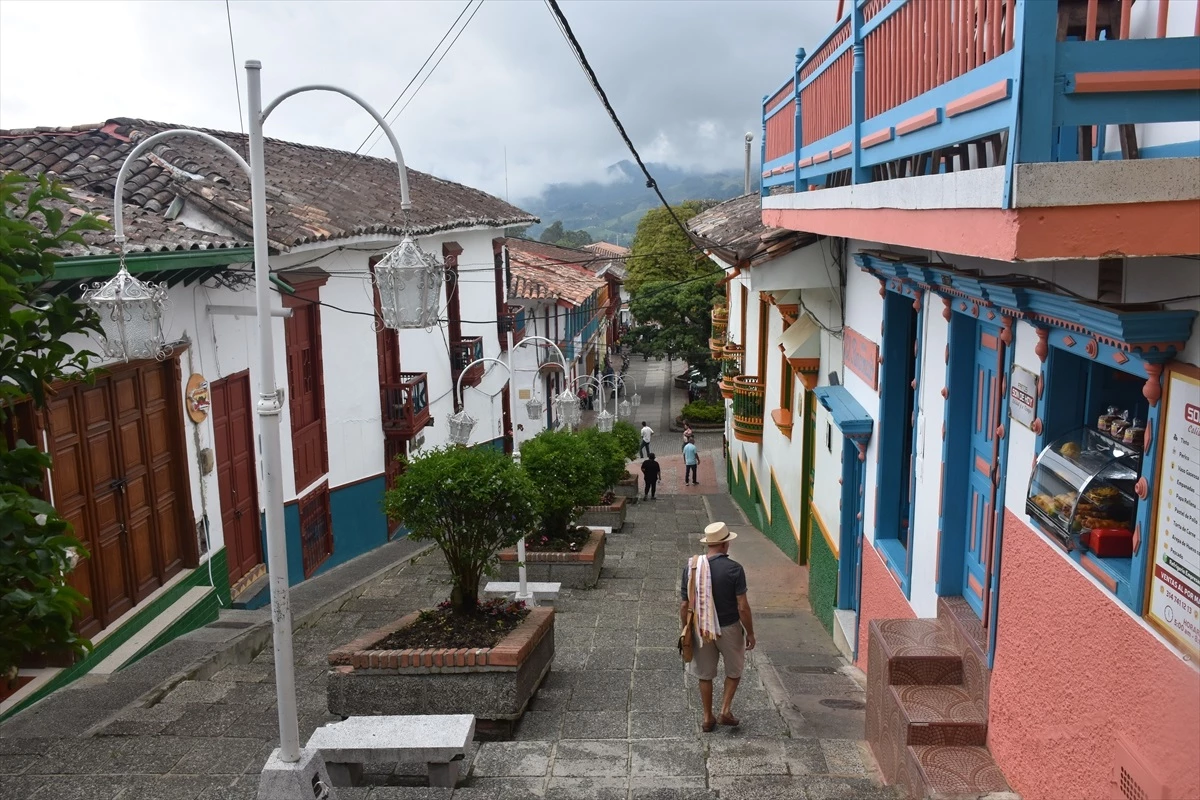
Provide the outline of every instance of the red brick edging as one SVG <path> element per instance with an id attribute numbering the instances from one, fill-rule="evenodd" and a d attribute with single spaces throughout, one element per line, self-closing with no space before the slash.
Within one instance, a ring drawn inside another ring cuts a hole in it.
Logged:
<path id="1" fill-rule="evenodd" d="M 594 562 L 598 550 L 606 534 L 601 530 L 592 529 L 588 540 L 578 552 L 526 551 L 526 563 L 569 562 Z M 498 557 L 501 562 L 517 562 L 517 553 L 515 547 L 501 550 Z"/>
<path id="2" fill-rule="evenodd" d="M 554 609 L 549 607 L 534 607 L 522 623 L 492 648 L 378 650 L 372 648 L 391 634 L 413 623 L 421 612 L 413 612 L 396 621 L 363 635 L 329 654 L 327 663 L 338 671 L 349 673 L 359 669 L 402 671 L 406 670 L 421 671 L 432 668 L 519 667 L 552 627 Z"/>

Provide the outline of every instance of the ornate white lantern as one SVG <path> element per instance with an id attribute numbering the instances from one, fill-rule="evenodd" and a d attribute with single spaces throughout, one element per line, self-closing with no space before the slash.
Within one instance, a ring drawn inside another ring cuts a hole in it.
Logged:
<path id="1" fill-rule="evenodd" d="M 451 415 L 448 419 L 450 441 L 454 444 L 466 445 L 469 442 L 471 433 L 477 421 L 477 420 L 468 414 L 465 409 Z"/>
<path id="2" fill-rule="evenodd" d="M 166 346 L 161 323 L 163 312 L 167 303 L 166 291 L 162 286 L 138 280 L 127 271 L 123 252 L 118 273 L 105 283 L 96 282 L 90 286 L 84 285 L 82 300 L 99 315 L 103 335 L 98 344 L 105 357 L 127 362 L 132 359 L 165 358 L 172 350 Z"/>
<path id="3" fill-rule="evenodd" d="M 622 400 L 617 406 L 618 416 L 623 417 L 629 417 L 632 412 L 632 406 L 629 400 Z"/>
<path id="4" fill-rule="evenodd" d="M 566 389 L 561 394 L 556 397 L 555 402 L 559 415 L 565 424 L 571 427 L 578 425 L 582 417 L 582 412 L 580 406 L 579 398 L 568 389 Z"/>
<path id="5" fill-rule="evenodd" d="M 601 432 L 607 433 L 612 431 L 615 419 L 613 415 L 606 411 L 601 411 L 596 418 L 596 427 Z"/>
<path id="6" fill-rule="evenodd" d="M 540 420 L 545 406 L 542 400 L 535 397 L 526 402 L 526 406 L 528 414 L 530 420 L 535 421 Z"/>
<path id="7" fill-rule="evenodd" d="M 632 409 L 636 410 L 640 407 L 642 399 L 639 393 L 635 391 L 631 397 L 629 397 L 629 401 Z"/>
<path id="8" fill-rule="evenodd" d="M 375 280 L 378 288 L 384 325 L 391 329 L 415 329 L 432 327 L 437 323 L 441 288 L 444 275 L 443 267 L 434 256 L 424 252 L 410 236 L 405 236 L 400 245 L 385 255 L 375 266 Z"/>

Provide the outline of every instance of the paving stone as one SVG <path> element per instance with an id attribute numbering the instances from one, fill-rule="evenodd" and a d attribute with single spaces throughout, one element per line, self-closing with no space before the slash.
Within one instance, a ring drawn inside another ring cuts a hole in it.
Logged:
<path id="1" fill-rule="evenodd" d="M 710 776 L 767 775 L 789 775 L 788 765 L 784 757 L 782 740 L 775 738 L 752 737 L 743 739 L 714 739 L 709 743 L 708 772 Z"/>
<path id="2" fill-rule="evenodd" d="M 582 670 L 587 662 L 589 651 L 583 648 L 559 648 L 557 641 L 552 670 Z"/>
<path id="3" fill-rule="evenodd" d="M 632 670 L 635 666 L 635 650 L 631 645 L 627 647 L 594 647 L 591 651 L 587 662 L 584 669 L 589 672 L 596 670 Z"/>
<path id="4" fill-rule="evenodd" d="M 636 651 L 636 670 L 672 670 L 682 673 L 684 667 L 679 651 L 677 647 L 639 647 Z"/>
<path id="5" fill-rule="evenodd" d="M 211 705 L 200 703 L 189 703 L 180 717 L 164 726 L 161 731 L 162 736 L 220 736 L 233 727 L 245 713 L 241 706 L 221 705 Z M 275 713 L 275 732 L 278 732 L 278 717 Z M 249 736 L 255 735 L 239 729 L 238 733 Z"/>
<path id="6" fill-rule="evenodd" d="M 699 785 L 690 787 L 677 785 L 667 786 L 634 786 L 630 793 L 630 800 L 718 800 L 718 794 L 704 787 L 702 780 Z M 675 779 L 679 782 L 687 779 Z"/>
<path id="7" fill-rule="evenodd" d="M 630 773 L 632 777 L 649 776 L 704 776 L 706 769 L 704 751 L 704 746 L 699 742 L 692 739 L 675 740 L 663 739 L 637 741 L 631 742 L 631 766 Z"/>
<path id="8" fill-rule="evenodd" d="M 265 665 L 249 663 L 251 664 L 235 664 L 228 666 L 216 673 L 208 681 L 213 683 L 230 682 L 244 682 L 257 683 L 265 681 L 273 681 L 274 675 L 273 670 Z"/>
<path id="9" fill-rule="evenodd" d="M 74 775 L 72 776 L 50 776 L 41 779 L 33 793 L 23 796 L 29 800 L 116 800 L 129 786 L 124 780 L 116 780 L 110 775 Z M 168 800 L 164 795 L 163 800 Z"/>
<path id="10" fill-rule="evenodd" d="M 538 742 L 486 742 L 481 744 L 472 763 L 471 772 L 473 776 L 486 777 L 531 777 L 544 776 L 548 772 L 553 743 L 546 741 Z"/>
<path id="11" fill-rule="evenodd" d="M 697 716 L 689 711 L 663 712 L 653 711 L 649 712 L 635 711 L 630 713 L 630 735 L 631 739 L 648 738 L 674 738 L 693 735 L 697 730 Z"/>
<path id="12" fill-rule="evenodd" d="M 721 800 L 794 800 L 809 800 L 805 786 L 792 779 L 773 776 L 729 776 L 710 778 L 710 788 L 716 790 Z"/>
<path id="13" fill-rule="evenodd" d="M 194 800 L 202 796 L 211 797 L 217 792 L 229 788 L 231 778 L 206 775 L 163 775 L 154 777 L 142 776 L 133 776 L 123 779 L 128 786 L 120 796 L 120 800 Z"/>
<path id="14" fill-rule="evenodd" d="M 869 757 L 865 750 L 865 743 L 855 740 L 827 739 L 819 739 L 819 743 L 826 763 L 827 773 L 852 777 L 867 777 L 872 774 L 872 770 L 868 763 Z"/>
<path id="15" fill-rule="evenodd" d="M 626 800 L 628 793 L 628 778 L 591 778 L 551 777 L 548 782 L 545 795 L 548 800 Z"/>
<path id="16" fill-rule="evenodd" d="M 881 786 L 868 779 L 863 779 L 823 776 L 793 779 L 801 782 L 805 789 L 809 800 L 899 800 L 903 795 L 894 787 Z"/>
<path id="17" fill-rule="evenodd" d="M 96 733 L 101 736 L 139 736 L 160 734 L 168 724 L 177 720 L 187 711 L 187 706 L 178 704 L 159 704 L 148 708 L 137 706 L 125 710 L 119 714 L 117 718 L 107 724 Z"/>
<path id="18" fill-rule="evenodd" d="M 559 743 L 556 749 L 552 772 L 556 777 L 609 777 L 628 773 L 630 743 L 624 741 L 565 740 Z"/>
<path id="19" fill-rule="evenodd" d="M 518 740 L 531 741 L 555 741 L 559 739 L 565 716 L 564 712 L 560 711 L 552 712 L 543 712 L 535 708 L 533 711 L 527 711 L 522 717 L 517 727 L 514 738 Z"/>
<path id="20" fill-rule="evenodd" d="M 160 702 L 180 704 L 203 703 L 214 703 L 222 699 L 231 688 L 228 682 L 195 681 L 185 680 L 178 684 Z"/>
<path id="21" fill-rule="evenodd" d="M 460 784 L 454 791 L 452 797 L 456 800 L 526 800 L 545 797 L 545 779 L 489 778 L 471 779 L 467 784 Z"/>
<path id="22" fill-rule="evenodd" d="M 245 772 L 251 764 L 257 760 L 264 746 L 263 742 L 258 739 L 221 738 L 201 741 L 195 744 L 171 769 L 171 773 L 182 774 L 239 775 Z M 259 761 L 258 765 L 260 770 L 263 762 Z"/>

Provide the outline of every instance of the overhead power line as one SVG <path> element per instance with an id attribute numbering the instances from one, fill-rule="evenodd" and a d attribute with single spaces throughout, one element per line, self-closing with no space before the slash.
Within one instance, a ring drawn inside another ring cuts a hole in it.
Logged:
<path id="1" fill-rule="evenodd" d="M 231 17 L 230 0 L 225 0 L 225 9 L 231 56 L 232 61 L 233 77 L 235 88 L 235 94 L 237 102 L 237 116 L 239 124 L 239 130 L 245 138 L 245 130 L 243 118 L 243 108 L 240 93 L 240 87 L 235 44 Z"/>

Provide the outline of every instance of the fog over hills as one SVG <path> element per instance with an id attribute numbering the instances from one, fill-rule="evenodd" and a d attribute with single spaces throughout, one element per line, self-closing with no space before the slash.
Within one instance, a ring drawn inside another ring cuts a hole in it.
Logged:
<path id="1" fill-rule="evenodd" d="M 603 181 L 550 184 L 540 196 L 517 201 L 517 205 L 537 215 L 543 224 L 531 228 L 528 234 L 534 238 L 547 226 L 560 219 L 567 230 L 585 230 L 597 241 L 604 240 L 628 246 L 643 214 L 659 204 L 657 197 L 645 184 L 644 177 L 634 161 L 624 160 L 609 167 Z M 744 176 L 740 168 L 707 173 L 691 172 L 662 164 L 651 163 L 647 165 L 669 203 L 703 199 L 724 200 L 743 194 Z M 757 188 L 756 172 L 752 179 Z"/>

